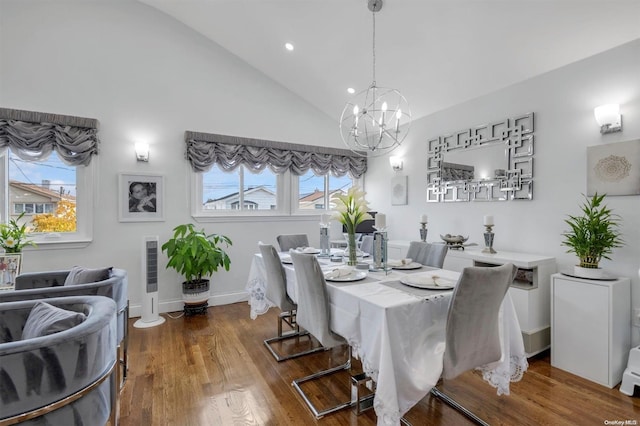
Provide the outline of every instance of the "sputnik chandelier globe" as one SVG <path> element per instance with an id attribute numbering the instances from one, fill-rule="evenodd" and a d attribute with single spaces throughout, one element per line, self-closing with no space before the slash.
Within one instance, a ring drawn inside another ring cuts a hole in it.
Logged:
<path id="1" fill-rule="evenodd" d="M 348 148 L 359 155 L 374 157 L 384 155 L 392 151 L 399 146 L 408 134 L 411 124 L 411 112 L 406 98 L 396 89 L 377 86 L 376 80 L 375 19 L 375 14 L 382 9 L 383 0 L 368 0 L 368 8 L 372 12 L 373 22 L 373 77 L 372 82 L 367 89 L 356 94 L 344 107 L 340 120 L 341 137 Z"/>

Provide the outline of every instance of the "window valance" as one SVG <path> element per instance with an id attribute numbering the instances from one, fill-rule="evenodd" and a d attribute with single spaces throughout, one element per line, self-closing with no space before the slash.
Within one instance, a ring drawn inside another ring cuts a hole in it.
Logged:
<path id="1" fill-rule="evenodd" d="M 98 142 L 97 133 L 98 121 L 95 119 L 5 108 L 0 108 L 0 148 L 8 147 L 21 159 L 29 161 L 46 159 L 54 149 L 62 161 L 69 165 L 86 166 L 91 162 L 91 156 L 98 153 Z"/>
<path id="2" fill-rule="evenodd" d="M 186 156 L 194 171 L 199 172 L 208 171 L 215 163 L 223 170 L 229 171 L 243 165 L 253 172 L 259 172 L 267 167 L 275 173 L 282 173 L 289 169 L 294 175 L 301 175 L 311 169 L 318 175 L 330 173 L 338 177 L 343 176 L 348 173 L 354 178 L 360 178 L 367 170 L 367 159 L 354 153 L 350 150 L 263 140 L 223 135 L 187 131 L 185 135 L 186 147 Z"/>

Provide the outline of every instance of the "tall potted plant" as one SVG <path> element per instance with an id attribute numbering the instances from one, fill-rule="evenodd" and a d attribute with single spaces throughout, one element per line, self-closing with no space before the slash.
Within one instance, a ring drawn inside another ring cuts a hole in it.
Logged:
<path id="1" fill-rule="evenodd" d="M 182 224 L 173 229 L 174 233 L 172 237 L 162 245 L 162 251 L 166 253 L 169 259 L 166 267 L 175 269 L 184 279 L 182 286 L 183 300 L 186 305 L 193 304 L 203 304 L 209 299 L 210 281 L 208 277 L 220 267 L 229 270 L 231 261 L 224 249 L 232 244 L 231 240 L 226 236 L 217 234 L 206 234 L 204 230 L 196 230 L 193 224 Z"/>
<path id="2" fill-rule="evenodd" d="M 357 247 L 355 239 L 355 231 L 358 224 L 365 220 L 373 218 L 367 212 L 369 208 L 365 198 L 366 193 L 355 186 L 350 188 L 346 194 L 342 194 L 336 193 L 332 198 L 336 211 L 334 218 L 344 225 L 347 232 L 347 241 L 348 265 L 357 265 Z"/>
<path id="3" fill-rule="evenodd" d="M 583 214 L 579 216 L 570 215 L 565 221 L 570 227 L 571 231 L 565 232 L 562 244 L 568 247 L 567 252 L 574 252 L 581 262 L 575 268 L 575 274 L 587 278 L 600 278 L 603 274 L 599 264 L 602 258 L 609 259 L 613 249 L 622 246 L 623 242 L 618 229 L 620 217 L 612 212 L 603 202 L 606 194 L 599 195 L 596 193 L 591 199 L 585 196 L 586 202 L 582 204 L 581 209 Z"/>

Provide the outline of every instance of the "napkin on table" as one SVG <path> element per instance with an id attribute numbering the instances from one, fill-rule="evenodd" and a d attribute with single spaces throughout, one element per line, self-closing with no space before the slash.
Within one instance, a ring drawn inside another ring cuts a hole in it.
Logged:
<path id="1" fill-rule="evenodd" d="M 347 267 L 339 267 L 325 273 L 325 277 L 328 278 L 332 278 L 334 279 L 348 276 L 353 273 L 354 269 L 353 267 L 349 266 Z"/>
<path id="2" fill-rule="evenodd" d="M 410 258 L 406 258 L 402 259 L 390 259 L 387 261 L 387 265 L 393 267 L 404 266 L 408 265 L 412 263 L 412 259 Z"/>
<path id="3" fill-rule="evenodd" d="M 452 285 L 451 281 L 443 278 L 437 275 L 413 275 L 408 278 L 412 283 L 417 284 L 424 285 L 441 286 L 448 287 Z"/>
<path id="4" fill-rule="evenodd" d="M 302 253 L 313 253 L 311 254 L 318 252 L 318 249 L 317 249 L 313 247 L 300 247 L 296 250 Z"/>

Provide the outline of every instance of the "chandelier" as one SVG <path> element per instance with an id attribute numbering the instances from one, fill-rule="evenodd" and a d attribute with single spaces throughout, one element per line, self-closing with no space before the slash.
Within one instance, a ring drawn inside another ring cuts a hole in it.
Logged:
<path id="1" fill-rule="evenodd" d="M 373 23 L 373 77 L 372 82 L 367 89 L 354 95 L 353 99 L 345 104 L 340 120 L 341 137 L 349 149 L 360 155 L 373 157 L 387 154 L 399 146 L 408 134 L 411 123 L 411 112 L 407 101 L 403 95 L 396 89 L 377 86 L 375 70 L 376 61 L 375 42 L 375 13 L 382 9 L 383 0 L 368 0 L 368 9 L 372 11 Z"/>

